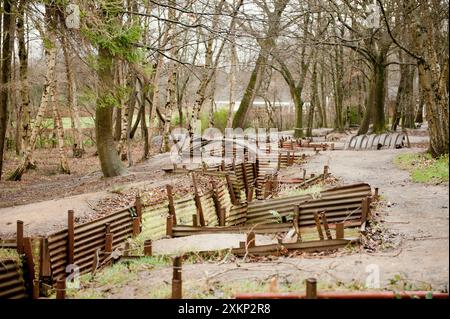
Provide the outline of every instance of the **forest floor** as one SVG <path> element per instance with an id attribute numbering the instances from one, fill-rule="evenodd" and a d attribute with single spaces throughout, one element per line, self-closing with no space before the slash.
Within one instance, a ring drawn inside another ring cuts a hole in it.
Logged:
<path id="1" fill-rule="evenodd" d="M 448 183 L 433 185 L 412 182 L 408 171 L 400 169 L 392 163 L 398 154 L 423 152 L 424 139 L 419 132 L 418 136 L 410 137 L 415 148 L 395 150 L 365 151 L 326 151 L 310 158 L 304 167 L 309 172 L 321 172 L 324 165 L 328 165 L 333 176 L 346 183 L 365 182 L 379 189 L 383 204 L 377 208 L 379 222 L 392 239 L 392 245 L 370 252 L 364 249 L 343 250 L 329 254 L 305 254 L 294 257 L 281 257 L 261 259 L 256 261 L 229 258 L 219 261 L 188 263 L 183 266 L 184 292 L 186 297 L 226 297 L 233 293 L 266 289 L 269 280 L 276 276 L 281 290 L 300 290 L 302 280 L 311 276 L 318 278 L 320 288 L 362 289 L 368 277 L 375 270 L 380 274 L 380 287 L 394 289 L 423 289 L 448 290 L 449 274 L 449 214 Z M 137 187 L 143 184 L 156 185 L 175 182 L 178 177 L 165 174 L 160 170 L 168 164 L 167 155 L 161 154 L 133 167 L 128 175 L 107 180 L 101 179 L 96 156 L 80 160 L 80 170 L 69 176 L 53 175 L 46 178 L 32 176 L 40 172 L 27 174 L 22 182 L 0 182 L 0 230 L 0 237 L 15 233 L 15 220 L 24 219 L 26 234 L 42 234 L 65 226 L 67 209 L 76 209 L 77 216 L 95 214 L 95 204 L 105 197 L 115 197 L 118 188 Z M 128 277 L 121 272 L 120 278 L 125 278 L 122 283 L 118 278 L 112 283 L 95 280 L 77 294 L 78 297 L 138 298 L 167 297 L 170 292 L 171 267 L 164 263 L 156 267 L 146 267 Z M 208 242 L 217 244 L 218 248 L 226 243 L 234 246 L 241 240 L 243 235 L 217 236 L 209 235 Z M 281 175 L 299 178 L 302 173 L 297 165 L 282 170 Z M 162 252 L 174 249 L 171 240 L 164 239 L 159 243 L 155 242 L 155 247 Z M 190 241 L 193 247 L 197 243 L 204 245 L 204 239 L 192 235 L 192 239 L 183 238 L 183 242 Z M 45 153 L 40 156 L 45 164 Z M 7 161 L 7 166 L 12 167 L 11 161 Z M 260 237 L 264 241 L 270 239 Z"/>

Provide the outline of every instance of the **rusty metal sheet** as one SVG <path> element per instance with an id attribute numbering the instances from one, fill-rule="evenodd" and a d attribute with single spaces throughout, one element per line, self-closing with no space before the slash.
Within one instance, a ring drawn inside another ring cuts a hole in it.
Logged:
<path id="1" fill-rule="evenodd" d="M 15 260 L 11 260 L 7 259 L 0 262 L 0 298 L 17 299 L 22 299 L 28 297 L 26 291 L 25 282 L 19 264 Z"/>
<path id="2" fill-rule="evenodd" d="M 345 247 L 359 242 L 359 239 L 333 239 L 331 240 L 318 240 L 312 241 L 291 243 L 277 244 L 261 245 L 253 247 L 247 249 L 243 248 L 234 248 L 230 251 L 235 255 L 242 256 L 246 254 L 261 256 L 282 254 L 287 251 L 291 251 L 298 250 L 308 252 L 312 252 L 337 249 Z"/>

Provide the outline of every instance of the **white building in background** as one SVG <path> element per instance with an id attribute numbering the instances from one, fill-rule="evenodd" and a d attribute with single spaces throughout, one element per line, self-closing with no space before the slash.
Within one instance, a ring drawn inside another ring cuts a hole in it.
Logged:
<path id="1" fill-rule="evenodd" d="M 282 102 L 279 101 L 275 102 L 271 102 L 273 107 L 279 108 L 277 107 L 289 109 L 294 108 L 294 106 L 293 102 Z M 215 101 L 215 103 L 217 107 L 217 109 L 226 108 L 228 109 L 230 102 L 226 100 L 218 100 L 220 101 Z M 260 108 L 265 108 L 265 102 L 263 101 L 256 101 L 256 99 L 253 103 L 253 107 Z M 235 102 L 234 111 L 236 112 L 238 109 L 240 105 L 241 101 L 237 101 Z"/>

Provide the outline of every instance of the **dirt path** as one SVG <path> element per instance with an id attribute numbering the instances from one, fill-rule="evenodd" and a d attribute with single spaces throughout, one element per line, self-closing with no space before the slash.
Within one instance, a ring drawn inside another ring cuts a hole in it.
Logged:
<path id="1" fill-rule="evenodd" d="M 307 171 L 321 171 L 324 165 L 329 165 L 331 173 L 348 183 L 355 182 L 368 182 L 374 187 L 379 187 L 382 198 L 390 203 L 390 207 L 385 207 L 381 213 L 382 219 L 389 230 L 396 234 L 401 243 L 397 248 L 370 254 L 366 252 L 338 253 L 338 255 L 288 258 L 279 258 L 274 261 L 252 263 L 234 262 L 218 264 L 208 263 L 185 265 L 183 269 L 183 276 L 186 286 L 195 289 L 210 286 L 212 282 L 227 284 L 232 282 L 259 281 L 266 281 L 273 276 L 279 277 L 279 281 L 290 284 L 300 282 L 307 277 L 314 276 L 323 284 L 336 286 L 356 284 L 364 285 L 369 275 L 379 274 L 381 288 L 400 282 L 411 284 L 410 289 L 423 289 L 448 290 L 449 274 L 449 214 L 448 185 L 425 185 L 411 182 L 407 171 L 399 170 L 392 162 L 393 158 L 401 152 L 419 152 L 423 149 L 405 150 L 357 151 L 335 151 L 325 152 L 312 158 L 306 166 Z M 159 270 L 139 272 L 136 278 L 129 281 L 126 285 L 118 286 L 108 290 L 108 296 L 115 298 L 125 297 L 145 298 L 151 290 L 157 287 L 169 287 L 171 269 L 167 267 Z M 291 167 L 292 177 L 301 176 L 297 168 Z"/>
<path id="2" fill-rule="evenodd" d="M 32 236 L 48 234 L 63 228 L 67 225 L 67 212 L 70 208 L 76 212 L 76 218 L 93 218 L 96 214 L 95 207 L 100 200 L 116 197 L 115 191 L 119 188 L 123 191 L 139 187 L 156 187 L 169 183 L 175 183 L 178 177 L 177 175 L 166 175 L 161 169 L 167 167 L 170 162 L 168 154 L 159 154 L 131 168 L 127 175 L 106 179 L 100 178 L 101 172 L 96 171 L 84 177 L 66 177 L 62 180 L 52 180 L 34 185 L 16 185 L 21 182 L 3 182 L 6 186 L 11 185 L 9 189 L 3 189 L 0 193 L 0 203 L 8 207 L 0 208 L 0 238 L 8 238 L 14 235 L 16 230 L 16 220 L 23 220 L 25 236 Z M 29 204 L 11 206 L 11 202 L 2 201 L 2 195 L 9 198 L 11 197 L 20 198 L 19 203 L 24 197 Z"/>

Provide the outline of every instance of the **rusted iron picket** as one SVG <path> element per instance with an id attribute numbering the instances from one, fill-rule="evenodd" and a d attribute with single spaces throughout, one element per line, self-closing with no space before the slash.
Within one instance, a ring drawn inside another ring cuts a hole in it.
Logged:
<path id="1" fill-rule="evenodd" d="M 144 256 L 152 256 L 152 240 L 148 239 L 150 240 L 145 240 L 144 243 Z"/>
<path id="2" fill-rule="evenodd" d="M 314 278 L 308 278 L 306 281 L 306 299 L 317 299 L 317 280 Z"/>
<path id="3" fill-rule="evenodd" d="M 172 299 L 181 299 L 182 297 L 182 256 L 178 256 L 173 258 L 173 267 L 172 288 Z"/>
<path id="4" fill-rule="evenodd" d="M 19 254 L 23 254 L 24 250 L 24 246 L 23 248 L 24 242 L 23 244 L 24 236 L 24 225 L 23 221 L 19 220 L 17 220 L 16 239 L 16 247 L 17 251 Z"/>
<path id="5" fill-rule="evenodd" d="M 56 299 L 65 299 L 66 297 L 66 282 L 65 278 L 59 278 L 56 283 Z"/>
<path id="6" fill-rule="evenodd" d="M 68 226 L 67 251 L 67 265 L 74 264 L 74 251 L 75 233 L 74 228 L 75 230 L 74 217 L 74 211 L 69 209 L 68 214 Z"/>

